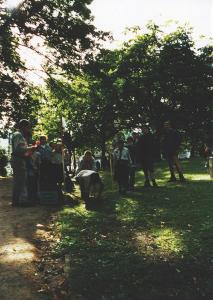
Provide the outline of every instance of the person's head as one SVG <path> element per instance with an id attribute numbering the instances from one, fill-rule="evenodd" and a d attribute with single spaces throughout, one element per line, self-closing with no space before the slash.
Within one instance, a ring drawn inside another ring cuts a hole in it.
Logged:
<path id="1" fill-rule="evenodd" d="M 90 150 L 86 150 L 84 153 L 84 160 L 89 161 L 92 159 L 92 152 Z"/>
<path id="2" fill-rule="evenodd" d="M 47 140 L 46 136 L 42 135 L 41 137 L 40 135 L 39 142 L 40 140 L 40 145 L 45 145 L 47 141 Z"/>
<path id="3" fill-rule="evenodd" d="M 30 136 L 31 132 L 31 127 L 30 122 L 26 119 L 21 119 L 18 124 L 18 127 L 20 131 L 25 135 L 23 136 Z"/>
<path id="4" fill-rule="evenodd" d="M 120 138 L 117 142 L 117 145 L 118 149 L 122 149 L 124 145 L 124 141 L 121 139 Z"/>
<path id="5" fill-rule="evenodd" d="M 133 144 L 134 141 L 132 136 L 129 136 L 127 139 L 127 144 L 129 145 Z"/>

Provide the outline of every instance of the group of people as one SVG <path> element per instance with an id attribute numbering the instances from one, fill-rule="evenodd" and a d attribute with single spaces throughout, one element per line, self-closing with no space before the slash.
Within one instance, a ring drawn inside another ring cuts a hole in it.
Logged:
<path id="1" fill-rule="evenodd" d="M 12 206 L 28 206 L 35 205 L 39 200 L 42 191 L 56 191 L 60 198 L 62 184 L 64 176 L 63 172 L 62 155 L 62 146 L 61 142 L 54 142 L 48 145 L 46 136 L 41 136 L 37 142 L 31 140 L 31 126 L 28 120 L 22 119 L 18 124 L 17 131 L 13 134 L 12 141 L 11 165 L 13 170 L 13 187 Z"/>
<path id="2" fill-rule="evenodd" d="M 141 134 L 135 133 L 127 138 L 126 142 L 120 138 L 117 142 L 113 154 L 114 179 L 118 184 L 119 193 L 124 193 L 128 190 L 133 190 L 135 183 L 135 171 L 138 166 L 143 169 L 145 179 L 144 186 L 148 187 L 152 186 L 157 188 L 154 172 L 154 165 L 156 153 L 156 141 L 148 126 L 142 126 L 141 130 L 142 130 Z M 179 132 L 172 128 L 171 123 L 168 121 L 165 122 L 161 139 L 161 146 L 162 154 L 166 160 L 167 160 L 170 172 L 170 177 L 169 182 L 175 182 L 177 178 L 175 173 L 177 172 L 179 176 L 180 182 L 185 182 L 185 179 L 181 165 L 178 159 L 178 154 L 181 142 L 181 138 Z"/>
<path id="3" fill-rule="evenodd" d="M 41 136 L 37 142 L 30 142 L 31 136 L 31 127 L 28 120 L 23 119 L 19 122 L 17 131 L 13 134 L 12 141 L 12 148 L 11 163 L 13 170 L 13 193 L 12 206 L 23 206 L 34 205 L 42 194 L 42 191 L 56 191 L 59 196 L 62 195 L 62 185 L 64 181 L 65 165 L 66 160 L 64 156 L 63 147 L 61 142 L 48 144 L 46 136 Z M 113 160 L 114 179 L 118 184 L 119 193 L 124 193 L 128 190 L 134 190 L 135 182 L 135 173 L 138 166 L 143 169 L 145 179 L 144 186 L 148 187 L 152 186 L 157 187 L 154 171 L 154 165 L 156 154 L 156 141 L 154 136 L 148 126 L 143 126 L 141 134 L 135 132 L 127 138 L 126 142 L 121 139 L 117 140 L 112 156 Z M 79 160 L 75 178 L 76 182 L 80 184 L 81 196 L 87 202 L 89 198 L 90 189 L 96 187 L 99 197 L 103 189 L 103 184 L 98 172 L 97 164 L 90 150 L 87 150 Z M 178 179 L 175 174 L 175 168 L 179 176 L 181 182 L 185 181 L 183 173 L 178 157 L 178 153 L 181 142 L 180 134 L 171 126 L 170 122 L 165 122 L 161 142 L 162 153 L 168 163 L 170 174 L 169 182 L 174 182 Z"/>

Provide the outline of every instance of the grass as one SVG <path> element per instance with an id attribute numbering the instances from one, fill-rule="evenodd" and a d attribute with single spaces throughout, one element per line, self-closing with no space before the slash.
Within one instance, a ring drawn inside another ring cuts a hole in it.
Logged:
<path id="1" fill-rule="evenodd" d="M 86 210 L 83 202 L 74 208 L 64 207 L 60 214 L 59 220 L 62 237 L 57 250 L 69 254 L 71 263 L 69 276 L 70 290 L 76 295 L 85 299 L 163 299 L 179 299 L 183 300 L 208 299 L 213 299 L 213 183 L 209 178 L 200 159 L 196 159 L 181 162 L 188 180 L 185 184 L 175 183 L 167 183 L 169 175 L 165 161 L 156 165 L 156 175 L 159 188 L 142 188 L 144 179 L 142 172 L 137 172 L 136 191 L 128 193 L 124 196 L 119 196 L 116 185 L 112 183 L 109 173 L 104 173 L 105 190 L 104 201 L 100 203 L 92 210 Z"/>

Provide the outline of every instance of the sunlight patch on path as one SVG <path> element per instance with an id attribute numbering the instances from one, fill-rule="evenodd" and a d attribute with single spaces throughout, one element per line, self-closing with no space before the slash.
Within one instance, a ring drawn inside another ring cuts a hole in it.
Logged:
<path id="1" fill-rule="evenodd" d="M 35 258 L 35 247 L 31 244 L 25 240 L 20 238 L 14 238 L 14 240 L 6 245 L 0 247 L 0 263 L 13 263 L 18 264 L 30 262 Z"/>

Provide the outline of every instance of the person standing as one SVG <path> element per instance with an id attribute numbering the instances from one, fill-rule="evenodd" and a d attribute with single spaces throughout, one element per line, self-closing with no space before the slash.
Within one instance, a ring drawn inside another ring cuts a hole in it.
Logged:
<path id="1" fill-rule="evenodd" d="M 117 181 L 119 189 L 119 193 L 124 194 L 125 194 L 128 188 L 128 183 L 129 169 L 132 163 L 129 151 L 125 146 L 124 148 L 124 142 L 123 140 L 119 140 L 117 143 L 117 147 L 115 149 L 113 153 L 114 176 L 115 181 Z"/>
<path id="2" fill-rule="evenodd" d="M 63 149 L 61 142 L 57 142 L 51 155 L 51 166 L 53 185 L 53 189 L 57 191 L 58 191 L 59 199 L 59 201 L 62 201 L 63 199 L 62 185 L 64 181 L 64 174 L 63 157 L 62 153 Z"/>
<path id="3" fill-rule="evenodd" d="M 144 186 L 145 187 L 149 187 L 151 186 L 150 181 L 152 182 L 153 187 L 157 187 L 157 185 L 154 174 L 154 160 L 155 146 L 155 142 L 154 137 L 150 130 L 148 126 L 144 125 L 143 127 L 142 125 L 142 134 L 139 139 L 137 145 L 137 160 L 138 162 L 141 166 L 143 170 L 145 179 Z"/>
<path id="4" fill-rule="evenodd" d="M 130 156 L 132 163 L 130 167 L 129 168 L 128 188 L 130 190 L 134 190 L 135 180 L 136 162 L 136 144 L 135 144 L 132 136 L 129 136 L 127 139 L 126 147 L 129 151 Z"/>
<path id="5" fill-rule="evenodd" d="M 31 156 L 33 152 L 37 149 L 37 146 L 28 147 L 29 138 L 31 137 L 31 126 L 29 121 L 25 119 L 21 119 L 18 124 L 18 130 L 13 134 L 12 139 L 12 145 L 11 164 L 13 171 L 13 189 L 12 202 L 12 206 L 16 207 L 17 206 L 29 206 L 31 205 L 28 193 L 28 185 L 27 162 L 27 158 Z"/>
<path id="6" fill-rule="evenodd" d="M 170 121 L 166 121 L 165 123 L 164 121 L 164 128 L 162 140 L 162 151 L 163 155 L 165 158 L 167 160 L 170 172 L 170 178 L 168 182 L 174 182 L 177 180 L 175 174 L 175 167 L 179 175 L 179 178 L 181 182 L 185 182 L 185 179 L 181 165 L 178 159 L 178 154 L 181 143 L 181 137 L 178 131 L 172 128 L 171 123 Z"/>
<path id="7" fill-rule="evenodd" d="M 38 191 L 39 184 L 38 179 L 39 181 L 40 162 L 40 154 L 38 151 L 34 151 L 31 156 L 27 157 L 26 162 L 27 168 L 27 172 L 28 192 L 28 196 L 33 205 L 34 204 L 38 203 L 39 197 L 39 193 L 38 195 L 39 189 Z M 32 145 L 36 145 L 36 141 L 32 142 Z"/>
<path id="8" fill-rule="evenodd" d="M 40 154 L 40 158 L 41 162 L 40 167 L 39 186 L 39 192 L 42 191 L 46 191 L 54 189 L 53 185 L 54 187 L 53 181 L 54 181 L 53 177 L 52 166 L 51 162 L 52 148 L 48 145 L 46 136 L 42 135 L 39 139 L 38 151 Z"/>

